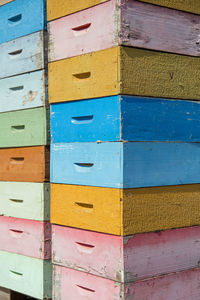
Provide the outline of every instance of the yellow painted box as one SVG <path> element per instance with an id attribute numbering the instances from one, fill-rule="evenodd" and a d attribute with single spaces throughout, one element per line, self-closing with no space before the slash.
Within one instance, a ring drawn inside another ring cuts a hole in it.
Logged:
<path id="1" fill-rule="evenodd" d="M 48 21 L 62 17 L 88 8 L 102 3 L 107 1 L 109 0 L 58 0 L 47 0 L 47 17 Z"/>
<path id="2" fill-rule="evenodd" d="M 176 186 L 130 189 L 120 189 L 70 185 L 51 184 L 51 223 L 111 234 L 125 236 L 140 233 L 164 230 L 168 229 L 186 227 L 200 224 L 200 184 Z"/>
<path id="3" fill-rule="evenodd" d="M 193 13 L 198 14 L 200 14 L 200 1 L 198 0 L 140 0 L 138 1 L 145 2 L 162 6 L 165 6 L 171 8 L 176 9 Z"/>
<path id="4" fill-rule="evenodd" d="M 54 62 L 49 64 L 49 95 L 51 103 L 56 102 L 72 101 L 76 100 L 101 97 L 122 94 L 153 97 L 187 99 L 200 99 L 200 87 L 199 83 L 200 75 L 200 58 L 139 49 L 127 47 L 115 47 L 108 49 L 87 54 Z"/>

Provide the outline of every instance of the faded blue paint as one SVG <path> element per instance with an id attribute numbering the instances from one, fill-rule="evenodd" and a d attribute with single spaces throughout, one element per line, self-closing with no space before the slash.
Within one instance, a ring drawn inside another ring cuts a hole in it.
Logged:
<path id="1" fill-rule="evenodd" d="M 5 112 L 30 108 L 40 107 L 45 105 L 45 82 L 44 71 L 38 71 L 16 76 L 7 78 L 0 80 L 0 92 L 1 90 L 0 99 L 0 112 Z"/>
<path id="2" fill-rule="evenodd" d="M 0 44 L 36 32 L 42 30 L 46 27 L 46 0 L 16 0 L 11 2 L 0 7 L 0 33 L 1 31 L 0 38 Z"/>
<path id="3" fill-rule="evenodd" d="M 200 143 L 177 143 L 155 142 L 131 142 L 127 143 L 117 142 L 111 142 L 109 143 L 77 143 L 55 144 L 51 144 L 51 182 L 58 183 L 108 187 L 121 188 L 130 188 L 173 185 L 200 183 Z"/>
<path id="4" fill-rule="evenodd" d="M 131 97 L 133 96 L 113 96 L 109 97 L 86 100 L 51 104 L 51 113 L 52 143 L 83 142 L 110 141 L 171 141 L 200 142 L 200 101 L 194 101 L 153 98 Z"/>

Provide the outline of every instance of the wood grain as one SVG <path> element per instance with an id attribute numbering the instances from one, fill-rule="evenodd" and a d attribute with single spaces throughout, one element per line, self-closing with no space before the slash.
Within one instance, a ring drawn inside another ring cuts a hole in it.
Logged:
<path id="1" fill-rule="evenodd" d="M 83 186 L 51 184 L 51 223 L 74 227 L 106 233 L 125 236 L 133 234 L 191 226 L 200 224 L 200 185 L 187 185 L 163 187 L 132 189 L 118 189 Z"/>
<path id="2" fill-rule="evenodd" d="M 3 181 L 40 182 L 49 181 L 49 148 L 42 146 L 35 146 L 37 147 L 8 148 L 0 149 L 0 180 Z"/>

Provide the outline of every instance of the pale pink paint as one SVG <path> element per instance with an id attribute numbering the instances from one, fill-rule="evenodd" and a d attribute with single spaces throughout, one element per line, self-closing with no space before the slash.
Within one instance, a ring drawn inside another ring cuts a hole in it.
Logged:
<path id="1" fill-rule="evenodd" d="M 157 300 L 200 300 L 200 269 L 196 269 L 183 272 L 169 274 L 164 276 L 156 277 L 146 280 L 134 282 L 127 284 L 118 283 L 114 281 L 106 279 L 82 272 L 67 268 L 54 265 L 53 286 L 53 299 L 56 300 L 90 300 Z"/>
<path id="2" fill-rule="evenodd" d="M 51 224 L 48 222 L 43 222 L 16 218 L 0 216 L 0 250 L 19 254 L 36 258 L 43 259 L 51 259 Z"/>
<path id="3" fill-rule="evenodd" d="M 114 31 L 115 27 L 114 13 L 115 9 L 115 1 L 112 0 L 101 4 L 102 5 L 95 6 L 90 9 L 84 10 L 78 13 L 67 16 L 54 21 L 49 23 L 49 37 L 50 41 L 49 46 L 49 60 L 52 61 L 62 59 L 68 57 L 76 56 L 90 52 L 112 47 L 115 43 L 115 35 Z"/>
<path id="4" fill-rule="evenodd" d="M 53 61 L 62 59 L 109 48 L 114 46 L 123 45 L 168 52 L 196 56 L 200 56 L 200 16 L 192 14 L 133 0 L 112 0 L 65 17 L 56 20 L 49 23 L 49 61 Z"/>
<path id="5" fill-rule="evenodd" d="M 138 234 L 130 237 L 122 237 L 67 227 L 53 225 L 52 230 L 52 239 L 53 263 L 59 265 L 82 271 L 107 278 L 121 282 L 129 282 L 141 279 L 197 267 L 200 260 L 200 227 L 193 227 L 163 231 L 155 233 Z"/>

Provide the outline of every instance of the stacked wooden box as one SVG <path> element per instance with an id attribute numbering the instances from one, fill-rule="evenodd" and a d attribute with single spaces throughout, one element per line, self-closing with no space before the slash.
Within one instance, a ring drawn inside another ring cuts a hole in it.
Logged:
<path id="1" fill-rule="evenodd" d="M 104 1 L 92 0 L 64 1 L 48 0 L 49 40 L 49 94 L 51 105 L 51 220 L 53 224 L 53 298 L 61 300 L 97 299 L 102 300 L 170 300 L 187 299 L 198 300 L 200 296 L 199 282 L 200 278 L 200 227 L 195 225 L 200 225 L 200 104 L 199 69 L 200 39 L 200 9 L 198 0 L 169 1 L 161 0 L 154 1 L 116 0 Z"/>
<path id="2" fill-rule="evenodd" d="M 51 229 L 49 220 L 50 216 L 49 157 L 49 110 L 47 106 L 46 67 L 47 63 L 46 34 L 46 3 L 42 0 L 4 0 L 0 0 L 0 9 L 0 88 L 1 92 L 0 101 L 0 213 L 0 286 L 39 299 L 51 299 L 51 280 L 52 274 L 51 259 Z"/>

